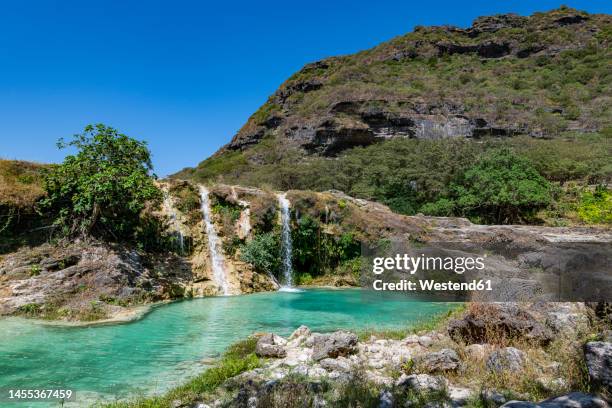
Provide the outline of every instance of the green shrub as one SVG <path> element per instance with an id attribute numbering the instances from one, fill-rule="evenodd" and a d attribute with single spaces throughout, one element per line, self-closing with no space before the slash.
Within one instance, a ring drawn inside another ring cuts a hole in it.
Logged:
<path id="1" fill-rule="evenodd" d="M 592 224 L 612 224 L 612 194 L 610 190 L 603 186 L 598 186 L 594 192 L 588 191 L 583 192 L 580 199 L 580 203 L 578 207 L 578 214 L 583 221 Z"/>
<path id="2" fill-rule="evenodd" d="M 73 147 L 77 150 L 76 154 L 66 156 L 62 164 L 51 168 L 44 181 L 44 186 L 47 196 L 42 202 L 44 208 L 56 214 L 54 224 L 64 236 L 93 236 L 115 240 L 122 239 L 133 239 L 136 230 L 140 224 L 140 215 L 147 202 L 161 200 L 161 193 L 154 183 L 149 173 L 152 169 L 150 154 L 145 142 L 141 142 L 122 134 L 112 128 L 99 124 L 94 126 L 87 126 L 82 134 L 75 135 L 73 140 L 67 143 L 62 140 L 57 144 L 61 148 Z"/>
<path id="3" fill-rule="evenodd" d="M 253 239 L 240 247 L 240 256 L 241 260 L 252 265 L 257 271 L 275 275 L 278 275 L 280 268 L 280 239 L 277 233 L 269 232 L 268 233 L 258 234 L 253 237 Z"/>

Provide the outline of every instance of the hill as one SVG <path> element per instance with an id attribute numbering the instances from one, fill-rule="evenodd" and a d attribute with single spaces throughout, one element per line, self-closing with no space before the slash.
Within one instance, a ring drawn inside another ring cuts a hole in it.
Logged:
<path id="1" fill-rule="evenodd" d="M 541 176 L 563 190 L 574 183 L 581 189 L 593 184 L 608 184 L 612 179 L 612 168 L 607 162 L 612 153 L 612 119 L 609 108 L 612 97 L 610 75 L 611 58 L 612 16 L 587 13 L 564 7 L 526 17 L 510 14 L 477 18 L 470 28 L 449 27 L 418 27 L 412 32 L 353 55 L 328 58 L 308 65 L 288 79 L 247 122 L 226 146 L 194 168 L 186 168 L 172 177 L 200 181 L 209 180 L 286 189 L 341 190 L 353 196 L 380 201 L 399 212 L 410 214 L 421 212 L 433 215 L 474 215 L 455 206 L 440 205 L 440 200 L 454 200 L 451 184 L 462 187 L 467 172 L 473 164 L 485 160 L 491 150 L 508 149 L 530 162 Z"/>

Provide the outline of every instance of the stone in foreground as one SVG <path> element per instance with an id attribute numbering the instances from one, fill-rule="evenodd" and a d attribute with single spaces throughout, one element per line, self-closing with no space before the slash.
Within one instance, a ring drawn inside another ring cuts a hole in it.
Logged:
<path id="1" fill-rule="evenodd" d="M 261 357 L 284 358 L 287 354 L 285 348 L 286 340 L 281 337 L 276 335 L 272 333 L 267 333 L 259 338 L 256 347 L 255 351 L 257 355 Z"/>

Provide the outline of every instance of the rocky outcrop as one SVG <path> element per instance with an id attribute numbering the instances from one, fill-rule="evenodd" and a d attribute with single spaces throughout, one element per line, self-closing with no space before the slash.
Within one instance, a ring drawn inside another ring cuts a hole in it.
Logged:
<path id="1" fill-rule="evenodd" d="M 271 333 L 267 333 L 260 337 L 257 343 L 255 351 L 258 356 L 263 357 L 282 358 L 286 356 L 286 351 L 284 346 L 286 345 L 287 341 L 281 337 Z"/>
<path id="2" fill-rule="evenodd" d="M 127 306 L 184 296 L 184 284 L 190 280 L 191 272 L 189 266 L 180 258 L 172 255 L 154 256 L 124 246 L 111 246 L 101 243 L 88 243 L 82 242 L 58 246 L 46 244 L 32 249 L 26 248 L 15 253 L 4 256 L 0 264 L 0 315 L 22 313 L 36 317 L 73 320 L 97 320 L 122 313 Z"/>
<path id="3" fill-rule="evenodd" d="M 328 335 L 326 334 L 319 334 L 314 336 L 310 339 L 309 344 L 312 344 L 313 350 L 312 358 L 317 361 L 327 358 L 345 357 L 355 352 L 358 338 L 355 334 L 343 331 L 339 331 Z"/>
<path id="4" fill-rule="evenodd" d="M 497 336 L 503 336 L 509 339 L 514 339 L 518 338 L 537 342 L 543 345 L 548 344 L 553 338 L 553 331 L 541 322 L 531 313 L 515 304 L 488 304 L 482 306 L 478 311 L 470 312 L 461 318 L 450 321 L 448 327 L 449 335 L 457 341 L 464 341 L 470 344 L 475 343 L 481 343 L 492 340 L 488 337 L 493 333 Z"/>

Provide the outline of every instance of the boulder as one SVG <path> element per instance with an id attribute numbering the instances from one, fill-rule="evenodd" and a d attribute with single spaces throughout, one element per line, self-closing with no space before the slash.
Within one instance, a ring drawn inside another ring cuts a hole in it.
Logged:
<path id="1" fill-rule="evenodd" d="M 594 395 L 578 392 L 575 392 L 552 398 L 536 403 L 525 401 L 511 401 L 501 406 L 500 408 L 609 408 L 609 404 L 604 400 Z"/>
<path id="2" fill-rule="evenodd" d="M 469 344 L 487 342 L 491 336 L 506 338 L 519 338 L 536 342 L 542 345 L 547 345 L 553 338 L 553 332 L 543 324 L 533 315 L 516 304 L 508 303 L 480 305 L 479 310 L 469 312 L 459 319 L 454 319 L 449 322 L 447 330 L 451 338 L 458 342 L 465 342 Z"/>
<path id="3" fill-rule="evenodd" d="M 395 384 L 398 387 L 403 387 L 412 389 L 418 392 L 431 392 L 444 390 L 447 386 L 447 382 L 445 378 L 440 376 L 434 376 L 426 374 L 416 374 L 410 375 L 402 374 Z"/>
<path id="4" fill-rule="evenodd" d="M 272 333 L 267 333 L 260 337 L 256 345 L 255 354 L 261 357 L 284 358 L 287 354 L 285 348 L 286 340 L 281 337 L 276 335 Z"/>
<path id="5" fill-rule="evenodd" d="M 312 336 L 313 350 L 312 358 L 316 361 L 319 361 L 325 358 L 336 358 L 341 356 L 345 357 L 356 352 L 357 350 L 358 337 L 353 333 L 346 331 L 338 331 L 333 333 L 324 335 L 321 334 Z"/>
<path id="6" fill-rule="evenodd" d="M 431 352 L 424 355 L 417 360 L 417 361 L 424 371 L 431 372 L 429 373 L 436 372 L 453 371 L 459 368 L 460 364 L 460 359 L 457 353 L 451 349 L 443 349 L 437 352 Z"/>
<path id="7" fill-rule="evenodd" d="M 612 343 L 608 342 L 599 341 L 595 342 L 590 342 L 585 345 L 584 350 L 585 358 L 590 378 L 594 385 L 598 386 L 602 386 L 608 389 L 609 391 L 612 390 Z"/>
<path id="8" fill-rule="evenodd" d="M 506 347 L 495 351 L 490 354 L 487 360 L 486 365 L 488 369 L 494 372 L 510 371 L 515 372 L 521 371 L 523 367 L 525 358 L 525 353 L 520 350 L 513 347 Z"/>

